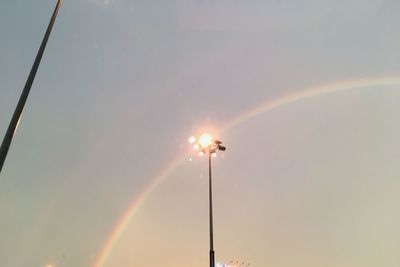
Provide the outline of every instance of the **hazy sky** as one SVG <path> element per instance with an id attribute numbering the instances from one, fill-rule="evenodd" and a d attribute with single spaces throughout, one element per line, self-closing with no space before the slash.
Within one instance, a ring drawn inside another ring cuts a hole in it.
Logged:
<path id="1" fill-rule="evenodd" d="M 192 155 L 186 138 L 205 129 L 215 132 L 229 149 L 214 160 L 215 228 L 216 261 L 221 262 L 236 260 L 248 262 L 254 267 L 377 267 L 399 267 L 400 211 L 400 139 L 400 84 L 385 85 L 388 76 L 400 77 L 400 2 L 372 0 L 345 1 L 225 0 L 162 1 L 142 0 L 64 0 L 29 98 L 21 122 L 0 177 L 0 266 L 9 267 L 43 266 L 104 267 L 127 266 L 199 267 L 208 265 L 208 197 L 206 160 Z M 0 0 L 0 136 L 4 134 L 55 5 L 55 1 Z M 303 99 L 257 115 L 224 130 L 225 125 L 246 112 L 271 101 L 315 87 L 348 81 L 359 82 L 373 78 L 382 81 L 366 86 Z M 118 221 L 154 179 L 177 158 L 183 159 L 146 197 L 111 250 L 103 266 L 93 266 Z"/>

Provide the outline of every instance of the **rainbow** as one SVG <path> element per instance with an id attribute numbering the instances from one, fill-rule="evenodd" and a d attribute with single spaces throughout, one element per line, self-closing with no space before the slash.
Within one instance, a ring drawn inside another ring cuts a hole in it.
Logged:
<path id="1" fill-rule="evenodd" d="M 329 84 L 316 86 L 308 88 L 288 94 L 279 96 L 243 113 L 241 113 L 223 127 L 224 132 L 238 125 L 243 122 L 263 113 L 267 112 L 292 103 L 308 99 L 314 97 L 327 94 L 354 89 L 359 89 L 377 86 L 393 86 L 400 85 L 400 76 L 383 76 L 381 77 L 375 77 L 356 80 L 352 80 L 336 81 Z M 132 203 L 115 225 L 108 238 L 103 245 L 99 254 L 92 265 L 92 267 L 103 267 L 116 243 L 133 217 L 138 211 L 142 204 L 150 193 L 176 169 L 180 165 L 183 163 L 187 156 L 185 155 L 176 158 L 168 164 L 162 170 L 143 191 Z"/>
<path id="2" fill-rule="evenodd" d="M 367 78 L 360 80 L 351 80 L 337 81 L 329 84 L 316 86 L 305 89 L 292 93 L 280 96 L 276 98 L 263 103 L 263 104 L 247 111 L 234 118 L 233 120 L 226 125 L 224 129 L 226 130 L 234 127 L 245 121 L 250 119 L 265 112 L 297 102 L 311 98 L 332 93 L 354 89 L 358 89 L 377 86 L 391 86 L 400 85 L 400 76 L 385 76 L 381 77 Z"/>
<path id="3" fill-rule="evenodd" d="M 137 213 L 141 206 L 141 205 L 149 194 L 167 177 L 181 164 L 183 159 L 180 157 L 175 159 L 164 168 L 162 170 L 142 192 L 131 204 L 118 221 L 112 231 L 108 239 L 107 239 L 102 247 L 101 251 L 95 261 L 92 265 L 94 267 L 99 267 L 103 266 L 107 259 L 115 244 L 132 218 Z"/>

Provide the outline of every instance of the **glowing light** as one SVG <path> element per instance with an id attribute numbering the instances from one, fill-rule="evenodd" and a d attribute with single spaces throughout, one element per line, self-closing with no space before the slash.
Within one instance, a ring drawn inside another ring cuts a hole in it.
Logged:
<path id="1" fill-rule="evenodd" d="M 196 138 L 193 136 L 191 136 L 188 140 L 189 143 L 192 144 L 196 142 Z"/>
<path id="2" fill-rule="evenodd" d="M 200 149 L 200 145 L 198 144 L 194 144 L 193 147 L 194 150 L 199 150 Z"/>
<path id="3" fill-rule="evenodd" d="M 216 156 L 217 158 L 217 153 L 215 152 L 214 152 L 210 155 L 215 158 Z"/>
<path id="4" fill-rule="evenodd" d="M 198 154 L 199 156 L 203 156 L 204 154 L 203 150 L 202 152 L 201 150 Z"/>
<path id="5" fill-rule="evenodd" d="M 211 135 L 207 133 L 202 134 L 199 138 L 199 143 L 202 148 L 204 148 L 209 147 L 212 143 L 213 139 Z"/>

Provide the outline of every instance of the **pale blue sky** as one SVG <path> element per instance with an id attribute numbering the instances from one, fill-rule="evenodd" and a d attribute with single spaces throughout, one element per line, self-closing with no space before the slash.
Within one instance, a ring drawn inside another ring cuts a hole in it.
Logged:
<path id="1" fill-rule="evenodd" d="M 266 1 L 222 0 L 192 1 L 64 0 L 16 135 L 0 178 L 0 266 L 12 267 L 35 266 L 91 266 L 116 222 L 156 174 L 175 157 L 188 152 L 187 138 L 204 126 L 216 129 L 242 113 L 278 96 L 297 92 L 308 87 L 340 81 L 400 75 L 399 1 Z M 241 260 L 250 262 L 256 267 L 322 266 L 343 267 L 399 267 L 398 249 L 400 241 L 398 205 L 400 133 L 400 92 L 398 86 L 373 86 L 307 99 L 260 115 L 220 134 L 229 150 L 215 162 L 216 252 L 217 261 Z M 126 229 L 104 266 L 130 266 L 201 267 L 208 263 L 207 220 L 207 195 L 205 162 L 196 160 L 182 164 L 150 195 Z M 1 0 L 0 8 L 0 135 L 3 136 L 56 2 L 47 0 Z"/>

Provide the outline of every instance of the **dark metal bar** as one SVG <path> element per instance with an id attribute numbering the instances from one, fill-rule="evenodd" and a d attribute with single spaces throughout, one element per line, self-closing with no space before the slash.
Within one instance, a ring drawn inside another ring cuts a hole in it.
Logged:
<path id="1" fill-rule="evenodd" d="M 40 47 L 38 51 L 32 67 L 26 82 L 15 110 L 7 130 L 0 148 L 0 174 L 8 152 L 9 148 L 11 144 L 13 137 L 17 129 L 19 121 L 20 121 L 25 104 L 32 86 L 36 74 L 44 52 L 52 29 L 55 21 L 62 1 L 58 0 L 57 4 L 54 11 L 48 26 Z"/>
<path id="2" fill-rule="evenodd" d="M 209 170 L 209 207 L 210 233 L 210 267 L 214 267 L 215 265 L 215 255 L 213 241 L 213 217 L 212 198 L 212 182 L 211 163 L 211 145 L 208 149 Z"/>

